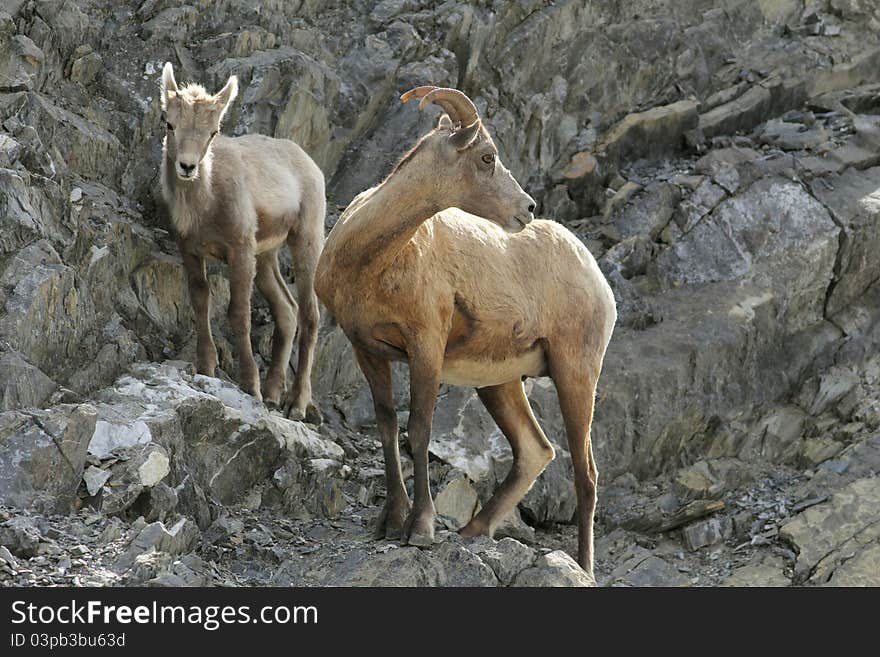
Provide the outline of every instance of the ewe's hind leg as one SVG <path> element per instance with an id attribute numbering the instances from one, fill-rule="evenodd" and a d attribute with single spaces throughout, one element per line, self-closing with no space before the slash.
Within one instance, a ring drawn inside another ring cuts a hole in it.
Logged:
<path id="1" fill-rule="evenodd" d="M 589 357 L 573 358 L 568 353 L 566 357 L 550 358 L 550 374 L 556 386 L 562 415 L 565 423 L 568 444 L 573 464 L 575 489 L 578 502 L 578 562 L 588 574 L 593 575 L 593 523 L 595 511 L 598 473 L 591 445 L 591 430 L 596 388 L 601 362 L 596 363 Z"/>
<path id="2" fill-rule="evenodd" d="M 431 435 L 433 415 L 439 388 L 443 356 L 443 340 L 431 339 L 431 335 L 421 334 L 421 344 L 407 344 L 410 373 L 410 413 L 408 425 L 408 438 L 414 462 L 414 493 L 413 508 L 405 525 L 405 538 L 409 544 L 424 547 L 433 544 L 435 510 L 430 489 L 428 466 L 428 448 Z"/>
<path id="3" fill-rule="evenodd" d="M 380 434 L 384 455 L 386 479 L 386 501 L 375 525 L 375 534 L 377 538 L 398 539 L 402 537 L 405 522 L 411 506 L 403 481 L 398 444 L 398 423 L 394 406 L 390 363 L 354 346 L 354 351 L 359 365 L 368 381 L 372 395 L 378 429 Z"/>
<path id="4" fill-rule="evenodd" d="M 256 267 L 256 285 L 269 304 L 275 324 L 272 345 L 272 360 L 267 374 L 263 392 L 264 402 L 272 408 L 280 405 L 285 381 L 286 371 L 291 355 L 296 328 L 295 308 L 291 304 L 290 294 L 283 289 L 276 273 L 278 267 L 276 251 L 258 256 Z"/>
<path id="5" fill-rule="evenodd" d="M 230 249 L 227 257 L 230 279 L 230 301 L 228 314 L 231 327 L 235 333 L 239 364 L 239 384 L 242 389 L 260 400 L 262 399 L 259 382 L 259 371 L 251 347 L 251 303 L 252 291 L 255 274 L 255 258 L 253 252 L 246 249 Z"/>
<path id="6" fill-rule="evenodd" d="M 298 322 L 299 333 L 297 366 L 293 383 L 289 392 L 286 404 L 287 415 L 292 419 L 300 420 L 305 419 L 315 423 L 320 422 L 321 418 L 320 411 L 312 402 L 311 376 L 318 333 L 320 317 L 318 302 L 314 289 L 315 270 L 323 245 L 323 214 L 320 224 L 316 226 L 301 225 L 295 228 L 288 237 L 288 243 L 291 253 L 299 307 Z"/>
<path id="7" fill-rule="evenodd" d="M 204 258 L 187 253 L 181 248 L 184 267 L 186 272 L 190 299 L 194 311 L 197 337 L 197 371 L 201 374 L 214 377 L 218 362 L 217 351 L 212 335 L 210 323 L 210 292 Z"/>
<path id="8" fill-rule="evenodd" d="M 462 536 L 492 535 L 496 527 L 521 500 L 537 478 L 554 456 L 554 450 L 535 419 L 525 394 L 521 380 L 505 384 L 478 389 L 477 394 L 511 445 L 514 459 L 510 472 L 486 505 L 460 532 Z"/>

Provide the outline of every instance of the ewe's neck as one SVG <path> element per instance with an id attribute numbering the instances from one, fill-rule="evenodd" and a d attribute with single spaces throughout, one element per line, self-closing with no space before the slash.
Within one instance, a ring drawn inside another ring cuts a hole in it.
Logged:
<path id="1" fill-rule="evenodd" d="M 359 265 L 378 264 L 392 260 L 409 241 L 422 223 L 450 205 L 442 203 L 435 177 L 437 172 L 422 173 L 411 163 L 388 177 L 383 183 L 355 199 L 346 211 L 347 217 L 343 216 L 345 237 L 344 253 Z"/>

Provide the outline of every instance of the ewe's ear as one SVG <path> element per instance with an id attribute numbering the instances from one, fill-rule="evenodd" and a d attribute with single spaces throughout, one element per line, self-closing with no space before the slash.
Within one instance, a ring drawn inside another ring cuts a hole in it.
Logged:
<path id="1" fill-rule="evenodd" d="M 162 77 L 160 86 L 161 92 L 161 100 L 162 110 L 167 109 L 167 102 L 178 92 L 178 87 L 174 76 L 173 67 L 170 62 L 166 62 L 163 68 Z"/>
<path id="2" fill-rule="evenodd" d="M 236 98 L 238 91 L 238 85 L 237 78 L 234 74 L 228 80 L 225 86 L 215 95 L 213 99 L 216 107 L 221 107 L 219 121 L 222 121 L 223 117 L 232 101 Z"/>
<path id="3" fill-rule="evenodd" d="M 453 130 L 453 123 L 449 116 L 445 113 L 441 115 L 441 116 L 438 122 L 437 129 L 442 130 Z"/>

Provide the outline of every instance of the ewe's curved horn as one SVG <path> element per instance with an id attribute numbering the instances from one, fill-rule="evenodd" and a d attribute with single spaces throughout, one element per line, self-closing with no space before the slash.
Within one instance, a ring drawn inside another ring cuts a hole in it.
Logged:
<path id="1" fill-rule="evenodd" d="M 464 127 L 468 127 L 480 120 L 475 105 L 464 93 L 455 89 L 430 86 L 422 86 L 408 91 L 401 96 L 401 101 L 406 102 L 414 98 L 421 98 L 419 108 L 423 109 L 427 104 L 432 103 L 439 105 L 450 117 L 454 123 Z"/>

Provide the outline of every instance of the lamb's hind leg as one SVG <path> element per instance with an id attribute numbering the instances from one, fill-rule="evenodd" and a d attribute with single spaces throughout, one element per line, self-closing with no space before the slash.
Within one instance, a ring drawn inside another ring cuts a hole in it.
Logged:
<path id="1" fill-rule="evenodd" d="M 305 419 L 314 423 L 321 422 L 321 414 L 312 400 L 311 375 L 318 336 L 320 316 L 317 296 L 314 290 L 315 272 L 323 245 L 323 215 L 321 215 L 321 223 L 316 226 L 301 225 L 291 232 L 288 243 L 291 253 L 299 308 L 298 317 L 298 328 L 299 332 L 297 362 L 293 383 L 289 391 L 286 406 L 286 414 L 292 419 L 300 420 Z"/>
<path id="2" fill-rule="evenodd" d="M 242 389 L 260 400 L 262 399 L 259 382 L 259 371 L 253 355 L 251 344 L 251 307 L 252 291 L 255 274 L 255 256 L 252 250 L 240 248 L 229 248 L 227 256 L 230 279 L 230 301 L 228 313 L 230 324 L 235 334 L 239 365 L 239 384 Z"/>
<path id="3" fill-rule="evenodd" d="M 459 533 L 464 536 L 487 535 L 492 536 L 496 527 L 521 500 L 547 465 L 554 457 L 554 449 L 535 419 L 525 394 L 522 382 L 518 380 L 506 384 L 477 389 L 478 396 L 511 445 L 514 460 L 510 472 L 484 507 Z"/>
<path id="4" fill-rule="evenodd" d="M 277 252 L 271 252 L 258 256 L 256 266 L 256 285 L 269 304 L 275 325 L 272 343 L 272 358 L 263 389 L 263 398 L 268 407 L 276 407 L 280 405 L 285 382 L 286 372 L 290 360 L 296 328 L 295 304 L 287 290 L 282 289 L 283 282 L 278 271 Z"/>
<path id="5" fill-rule="evenodd" d="M 182 251 L 183 263 L 187 277 L 189 296 L 194 313 L 197 336 L 197 371 L 201 374 L 213 377 L 218 363 L 218 358 L 215 344 L 212 335 L 210 321 L 210 291 L 204 258 Z"/>

